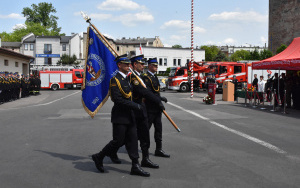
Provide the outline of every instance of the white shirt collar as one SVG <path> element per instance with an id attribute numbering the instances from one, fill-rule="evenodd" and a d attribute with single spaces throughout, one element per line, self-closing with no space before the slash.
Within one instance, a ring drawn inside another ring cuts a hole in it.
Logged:
<path id="1" fill-rule="evenodd" d="M 125 78 L 126 78 L 126 76 L 123 72 L 119 71 L 120 74 Z"/>
<path id="2" fill-rule="evenodd" d="M 155 76 L 153 72 L 152 74 L 152 72 L 148 70 L 148 71 L 151 75 Z"/>

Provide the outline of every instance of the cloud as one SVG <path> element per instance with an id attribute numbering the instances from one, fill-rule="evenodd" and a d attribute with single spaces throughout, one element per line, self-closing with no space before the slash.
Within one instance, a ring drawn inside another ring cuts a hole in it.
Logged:
<path id="1" fill-rule="evenodd" d="M 112 18 L 112 21 L 118 21 L 122 23 L 123 25 L 128 26 L 135 26 L 139 23 L 150 23 L 154 21 L 154 19 L 153 15 L 147 12 L 139 12 L 141 13 L 131 14 L 125 14 L 118 17 Z"/>
<path id="2" fill-rule="evenodd" d="M 102 21 L 103 20 L 113 19 L 112 18 L 114 17 L 110 14 L 101 14 L 93 13 L 90 15 L 90 19 L 91 18 Z"/>
<path id="3" fill-rule="evenodd" d="M 268 22 L 268 15 L 263 15 L 257 12 L 253 11 L 248 11 L 246 12 L 223 12 L 219 14 L 213 14 L 209 16 L 209 20 L 222 21 L 239 21 L 256 22 L 263 23 Z"/>
<path id="4" fill-rule="evenodd" d="M 17 25 L 13 26 L 12 30 L 20 29 L 25 28 L 26 29 L 27 28 L 25 24 L 15 24 Z"/>
<path id="5" fill-rule="evenodd" d="M 0 15 L 0 19 L 25 19 L 25 17 L 19 14 L 13 13 L 12 13 L 8 15 Z"/>
<path id="6" fill-rule="evenodd" d="M 142 10 L 146 9 L 145 6 L 142 6 L 130 0 L 107 0 L 103 2 L 97 7 L 97 8 L 101 10 L 117 11 L 124 10 L 138 10 L 142 9 Z"/>
<path id="7" fill-rule="evenodd" d="M 237 41 L 231 38 L 228 38 L 224 40 L 224 43 L 227 44 L 235 44 L 236 42 Z"/>
<path id="8" fill-rule="evenodd" d="M 260 40 L 261 38 L 261 43 L 263 44 L 267 42 L 267 39 L 265 37 L 261 36 Z"/>
<path id="9" fill-rule="evenodd" d="M 169 21 L 164 23 L 160 28 L 163 29 L 173 29 L 186 32 L 187 30 L 188 32 L 191 28 L 191 23 L 190 21 L 176 20 L 171 20 Z M 206 30 L 205 29 L 194 25 L 194 32 L 197 33 L 204 33 Z"/>

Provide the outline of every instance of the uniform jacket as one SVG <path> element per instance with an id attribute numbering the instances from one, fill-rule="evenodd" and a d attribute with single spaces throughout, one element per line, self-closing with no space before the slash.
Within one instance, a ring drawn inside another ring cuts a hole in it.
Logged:
<path id="1" fill-rule="evenodd" d="M 143 118 L 147 117 L 147 113 L 145 104 L 143 101 L 143 99 L 147 100 L 147 101 L 155 104 L 158 105 L 162 102 L 161 101 L 160 97 L 155 95 L 151 90 L 147 89 L 147 85 L 146 84 L 146 88 L 141 84 L 137 78 L 137 77 L 141 80 L 143 80 L 135 71 L 136 75 L 136 77 L 134 74 L 130 74 L 129 76 L 130 78 L 130 82 L 133 88 L 133 101 L 143 106 L 143 112 L 135 112 L 136 119 L 137 118 Z"/>
<path id="2" fill-rule="evenodd" d="M 132 90 L 130 85 L 128 79 L 124 78 L 119 72 L 110 80 L 110 93 L 111 99 L 114 103 L 114 105 L 111 112 L 111 121 L 112 123 L 121 124 L 129 124 L 133 123 L 134 115 L 133 110 L 139 110 L 138 104 L 133 102 L 132 99 Z"/>
<path id="3" fill-rule="evenodd" d="M 150 91 L 156 96 L 161 99 L 160 94 L 160 86 L 159 81 L 156 75 L 153 76 L 151 73 L 147 72 L 142 76 L 143 80 L 146 85 L 148 90 Z M 147 112 L 154 113 L 161 112 L 161 111 L 158 104 L 154 103 L 150 100 L 148 100 L 146 99 L 145 101 Z"/>

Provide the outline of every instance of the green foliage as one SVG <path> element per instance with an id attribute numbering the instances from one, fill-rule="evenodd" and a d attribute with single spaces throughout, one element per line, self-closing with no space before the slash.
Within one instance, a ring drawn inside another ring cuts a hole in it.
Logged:
<path id="1" fill-rule="evenodd" d="M 26 22 L 40 23 L 43 26 L 49 28 L 51 32 L 60 33 L 61 29 L 60 26 L 58 29 L 57 24 L 58 17 L 53 15 L 52 13 L 56 13 L 56 9 L 52 6 L 52 3 L 50 3 L 42 2 L 37 5 L 36 4 L 32 4 L 31 7 L 32 8 L 28 7 L 23 8 L 22 14 L 26 17 Z"/>
<path id="2" fill-rule="evenodd" d="M 272 52 L 269 50 L 264 49 L 264 50 L 260 52 L 260 59 L 258 60 L 263 60 L 269 58 L 273 56 Z"/>
<path id="3" fill-rule="evenodd" d="M 220 49 L 217 48 L 217 46 L 204 46 L 206 45 L 202 46 L 199 48 L 205 50 L 205 61 L 214 61 L 214 60 L 218 54 L 220 50 Z"/>
<path id="4" fill-rule="evenodd" d="M 224 61 L 228 61 L 229 60 L 227 56 L 225 55 L 226 54 L 221 51 L 219 51 L 217 55 L 215 57 L 213 61 L 221 62 Z"/>
<path id="5" fill-rule="evenodd" d="M 66 55 L 68 54 L 63 54 L 60 59 L 57 63 L 59 65 L 76 65 L 80 64 L 80 61 L 78 61 L 76 56 L 75 54 L 72 56 Z"/>
<path id="6" fill-rule="evenodd" d="M 174 45 L 173 44 L 172 48 L 182 48 L 182 46 L 178 44 Z"/>
<path id="7" fill-rule="evenodd" d="M 283 44 L 281 44 L 281 45 L 278 49 L 277 47 L 276 54 L 282 53 L 280 52 L 284 51 L 287 47 L 287 45 Z"/>
<path id="8" fill-rule="evenodd" d="M 260 59 L 260 55 L 258 51 L 255 49 L 255 50 L 250 52 L 250 59 L 248 60 L 259 60 Z"/>
<path id="9" fill-rule="evenodd" d="M 55 16 L 50 13 L 56 13 L 56 9 L 53 7 L 51 3 L 47 3 L 43 2 L 44 3 L 39 3 L 38 5 L 34 4 L 31 5 L 32 8 L 27 7 L 23 8 L 22 14 L 26 17 L 25 26 L 26 27 L 23 27 L 15 28 L 13 32 L 11 33 L 2 32 L 0 35 L 3 41 L 12 42 L 20 42 L 22 38 L 26 35 L 30 33 L 32 33 L 35 35 L 56 36 L 66 35 L 64 34 L 60 34 L 61 28 L 57 28 L 57 23 L 58 17 Z"/>
<path id="10" fill-rule="evenodd" d="M 250 52 L 249 52 L 245 50 L 239 50 L 235 52 L 231 55 L 231 58 L 230 56 L 231 61 L 238 62 L 236 61 L 247 60 L 250 58 Z"/>

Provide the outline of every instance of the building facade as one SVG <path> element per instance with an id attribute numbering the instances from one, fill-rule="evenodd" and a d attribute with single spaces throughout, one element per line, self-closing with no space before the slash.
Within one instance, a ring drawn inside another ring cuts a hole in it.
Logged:
<path id="1" fill-rule="evenodd" d="M 22 54 L 5 48 L 0 47 L 0 71 L 7 72 L 13 72 L 13 73 L 17 72 L 17 73 L 26 75 L 29 74 L 29 65 L 34 59 L 34 57 L 25 55 Z"/>
<path id="2" fill-rule="evenodd" d="M 81 38 L 78 34 L 74 34 L 71 36 L 36 36 L 32 33 L 23 37 L 21 43 L 20 51 L 22 54 L 31 56 L 36 57 L 34 61 L 31 65 L 33 70 L 35 69 L 39 69 L 38 67 L 46 66 L 51 65 L 57 65 L 58 62 L 63 54 L 66 54 L 70 56 L 76 55 L 77 59 L 83 61 L 83 54 L 81 50 Z"/>
<path id="3" fill-rule="evenodd" d="M 181 48 L 161 47 L 142 47 L 142 54 L 143 52 L 145 58 L 147 59 L 156 57 L 158 61 L 158 73 L 165 73 L 167 68 L 170 67 L 181 67 L 186 66 L 187 63 L 191 61 L 191 49 L 187 48 Z M 194 61 L 201 61 L 205 59 L 205 50 L 198 49 L 194 49 Z M 140 48 L 136 46 L 135 50 L 135 54 L 138 55 L 140 54 Z"/>
<path id="4" fill-rule="evenodd" d="M 266 47 L 254 46 L 222 46 L 217 48 L 219 48 L 219 49 L 229 57 L 234 53 L 237 51 L 242 50 L 249 51 L 247 52 L 252 52 L 256 50 L 256 51 L 260 52 L 268 48 L 265 46 Z"/>
<path id="5" fill-rule="evenodd" d="M 277 49 L 278 48 L 283 44 L 287 45 L 287 46 L 291 43 L 294 38 L 299 37 L 300 37 L 300 0 L 269 0 L 269 45 L 268 45 L 270 50 L 275 54 Z"/>

